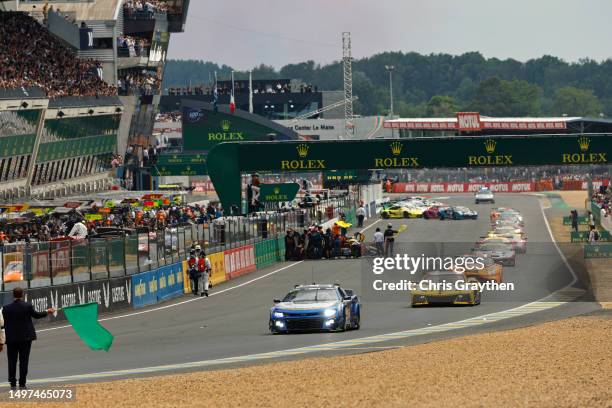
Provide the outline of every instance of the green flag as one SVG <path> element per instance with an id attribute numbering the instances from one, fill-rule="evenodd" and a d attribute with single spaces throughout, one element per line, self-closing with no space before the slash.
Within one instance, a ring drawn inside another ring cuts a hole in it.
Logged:
<path id="1" fill-rule="evenodd" d="M 98 323 L 98 305 L 95 301 L 91 303 L 71 306 L 62 308 L 65 315 L 79 337 L 83 340 L 85 344 L 93 350 L 104 350 L 108 352 L 113 341 L 113 335 Z"/>

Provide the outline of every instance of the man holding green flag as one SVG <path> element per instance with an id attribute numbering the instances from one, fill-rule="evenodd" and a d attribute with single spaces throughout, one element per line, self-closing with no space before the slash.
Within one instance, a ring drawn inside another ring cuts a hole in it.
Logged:
<path id="1" fill-rule="evenodd" d="M 90 349 L 95 350 L 104 350 L 108 352 L 113 342 L 113 335 L 98 322 L 98 304 L 95 302 L 65 307 L 61 309 L 77 334 Z"/>

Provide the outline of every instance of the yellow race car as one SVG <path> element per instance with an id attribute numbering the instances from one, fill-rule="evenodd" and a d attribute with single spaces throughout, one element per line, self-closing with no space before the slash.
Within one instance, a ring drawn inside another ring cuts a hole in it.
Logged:
<path id="1" fill-rule="evenodd" d="M 481 301 L 481 294 L 479 290 L 466 287 L 478 281 L 473 278 L 467 278 L 465 274 L 448 271 L 433 271 L 425 274 L 422 280 L 417 284 L 417 288 L 412 291 L 411 307 L 430 305 L 435 304 L 460 305 L 479 305 Z"/>
<path id="2" fill-rule="evenodd" d="M 381 217 L 385 219 L 394 218 L 419 218 L 423 217 L 424 209 L 415 207 L 411 207 L 399 205 L 393 205 L 393 206 L 386 208 L 381 211 Z"/>

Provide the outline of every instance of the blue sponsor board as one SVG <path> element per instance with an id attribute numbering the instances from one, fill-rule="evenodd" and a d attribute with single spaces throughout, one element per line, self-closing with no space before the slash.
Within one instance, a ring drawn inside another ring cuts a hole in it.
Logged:
<path id="1" fill-rule="evenodd" d="M 175 264 L 163 267 L 157 270 L 158 288 L 157 297 L 158 301 L 161 301 L 176 297 L 183 295 L 183 277 L 182 264 L 180 263 Z"/>
<path id="2" fill-rule="evenodd" d="M 131 277 L 132 281 L 132 304 L 134 308 L 138 308 L 157 303 L 158 289 L 158 281 L 157 277 L 158 273 L 156 269 L 155 271 L 146 272 L 134 275 Z"/>

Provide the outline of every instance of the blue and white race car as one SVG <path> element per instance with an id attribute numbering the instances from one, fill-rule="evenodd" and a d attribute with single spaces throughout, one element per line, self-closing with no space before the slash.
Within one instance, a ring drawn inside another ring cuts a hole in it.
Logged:
<path id="1" fill-rule="evenodd" d="M 275 305 L 270 309 L 269 329 L 273 334 L 303 331 L 342 331 L 352 329 L 359 329 L 361 307 L 358 297 L 349 289 L 344 289 L 336 284 L 313 284 L 311 285 L 296 285 L 282 300 L 274 299 Z"/>

